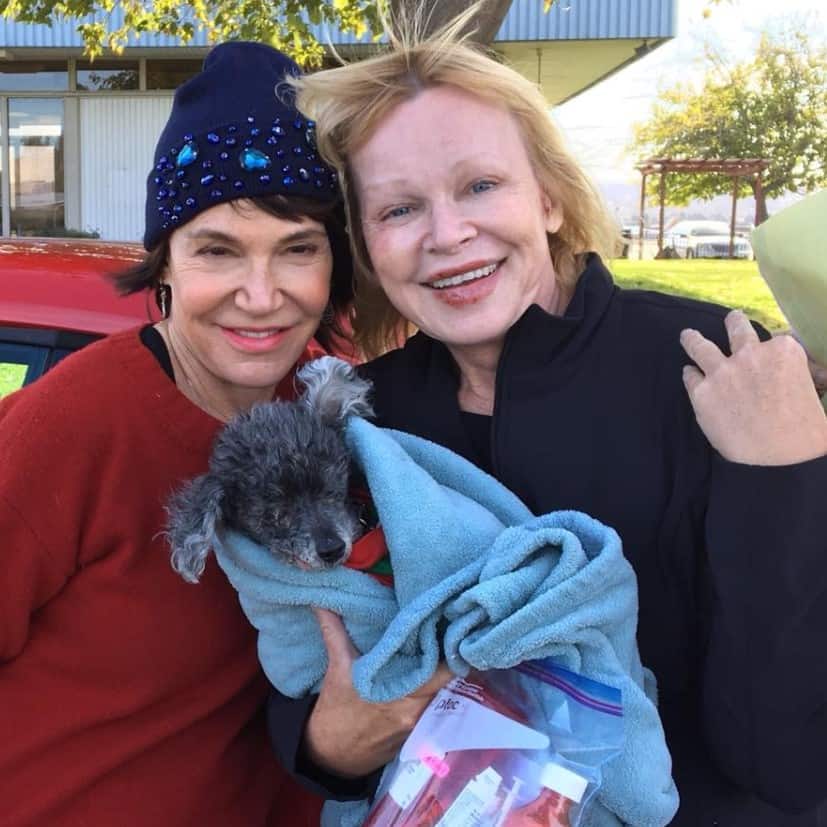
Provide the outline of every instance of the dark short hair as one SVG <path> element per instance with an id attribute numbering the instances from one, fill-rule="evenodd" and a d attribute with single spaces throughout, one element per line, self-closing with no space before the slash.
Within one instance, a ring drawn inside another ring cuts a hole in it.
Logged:
<path id="1" fill-rule="evenodd" d="M 298 222 L 305 217 L 323 224 L 327 232 L 331 248 L 333 265 L 331 278 L 330 305 L 333 312 L 324 316 L 315 338 L 329 351 L 335 338 L 349 338 L 341 326 L 341 320 L 348 315 L 353 297 L 352 266 L 349 244 L 345 230 L 344 213 L 341 202 L 334 203 L 298 196 L 273 195 L 253 196 L 245 200 L 263 212 L 283 220 Z M 110 276 L 116 289 L 122 296 L 156 288 L 169 258 L 169 239 L 165 236 L 139 263 Z M 234 206 L 238 204 L 236 200 L 228 203 Z"/>

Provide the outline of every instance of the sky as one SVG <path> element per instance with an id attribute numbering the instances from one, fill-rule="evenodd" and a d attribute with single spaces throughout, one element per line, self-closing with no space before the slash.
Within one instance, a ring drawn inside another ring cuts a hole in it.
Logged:
<path id="1" fill-rule="evenodd" d="M 749 58 L 758 41 L 761 31 L 778 25 L 790 17 L 804 19 L 813 37 L 827 40 L 827 5 L 821 0 L 735 0 L 712 6 L 709 19 L 702 18 L 708 0 L 678 0 L 678 32 L 676 37 L 640 60 L 553 111 L 553 116 L 567 136 L 571 148 L 595 181 L 603 187 L 622 184 L 639 186 L 640 176 L 634 168 L 634 160 L 624 152 L 632 138 L 632 124 L 647 119 L 660 88 L 668 88 L 680 81 L 699 80 L 705 74 L 702 59 L 705 41 L 715 44 L 718 50 L 739 60 Z"/>

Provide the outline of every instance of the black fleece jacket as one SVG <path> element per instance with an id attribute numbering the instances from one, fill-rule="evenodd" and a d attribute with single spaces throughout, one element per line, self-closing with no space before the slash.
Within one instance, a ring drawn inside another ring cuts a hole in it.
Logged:
<path id="1" fill-rule="evenodd" d="M 638 639 L 643 663 L 655 672 L 659 687 L 659 704 L 682 803 L 674 824 L 700 827 L 827 827 L 827 765 L 827 659 L 824 655 L 827 614 L 827 539 L 822 519 L 827 481 L 827 457 L 779 469 L 728 463 L 713 450 L 698 427 L 682 382 L 681 368 L 688 361 L 677 339 L 682 328 L 693 327 L 725 349 L 724 308 L 656 293 L 618 289 L 598 257 L 591 256 L 564 317 L 555 317 L 532 305 L 509 332 L 499 364 L 491 432 L 492 473 L 538 514 L 560 509 L 581 509 L 616 529 L 639 579 L 640 611 Z M 456 365 L 443 345 L 419 333 L 404 346 L 363 367 L 364 374 L 374 381 L 377 422 L 436 441 L 473 461 L 477 458 L 458 409 Z M 300 732 L 309 705 L 273 696 L 270 712 L 272 737 L 285 764 L 294 771 Z M 340 798 L 356 789 L 327 784 Z"/>

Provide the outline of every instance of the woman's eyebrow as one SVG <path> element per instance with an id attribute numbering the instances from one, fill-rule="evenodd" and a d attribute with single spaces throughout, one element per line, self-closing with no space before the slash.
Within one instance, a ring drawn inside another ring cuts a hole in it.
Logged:
<path id="1" fill-rule="evenodd" d="M 228 244 L 236 244 L 240 240 L 233 236 L 216 229 L 208 228 L 197 228 L 188 232 L 184 228 L 184 233 L 188 239 L 195 241 L 211 241 Z M 323 228 L 308 227 L 300 229 L 274 240 L 277 244 L 290 243 L 321 237 L 326 237 L 326 232 Z"/>
<path id="2" fill-rule="evenodd" d="M 236 243 L 236 239 L 222 231 L 209 228 L 194 228 L 188 231 L 185 227 L 184 234 L 188 239 L 198 241 L 207 240 L 225 243 L 229 244 Z"/>

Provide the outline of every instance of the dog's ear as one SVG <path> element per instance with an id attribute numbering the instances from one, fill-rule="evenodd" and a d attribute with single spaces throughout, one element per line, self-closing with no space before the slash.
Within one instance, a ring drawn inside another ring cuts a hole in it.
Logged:
<path id="1" fill-rule="evenodd" d="M 222 512 L 223 488 L 213 474 L 205 474 L 190 481 L 173 495 L 167 506 L 167 534 L 171 550 L 171 561 L 173 569 L 190 583 L 197 583 L 204 570 L 206 559 L 215 541 L 217 524 L 221 522 Z"/>
<path id="2" fill-rule="evenodd" d="M 352 366 L 340 359 L 330 356 L 325 356 L 305 364 L 297 373 L 297 378 L 305 387 L 301 400 L 312 409 L 318 411 L 325 422 L 333 425 L 342 423 L 350 415 L 363 417 L 372 416 L 373 411 L 368 398 L 372 388 L 371 383 L 360 377 Z"/>

